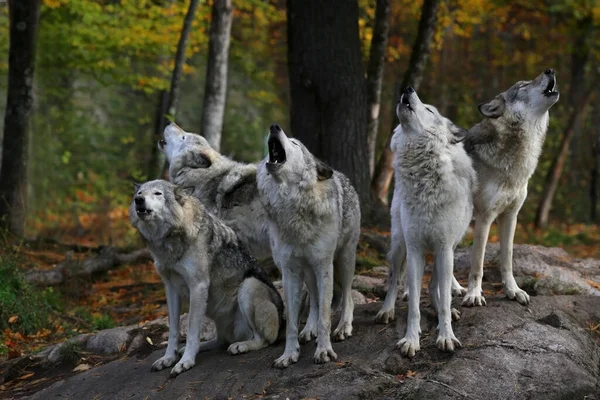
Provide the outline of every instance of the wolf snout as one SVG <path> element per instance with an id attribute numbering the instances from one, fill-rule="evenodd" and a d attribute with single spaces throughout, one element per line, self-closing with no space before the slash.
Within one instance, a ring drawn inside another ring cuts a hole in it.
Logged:
<path id="1" fill-rule="evenodd" d="M 554 69 L 546 69 L 544 73 L 547 75 L 552 76 L 556 75 L 555 74 L 555 73 Z"/>
<path id="2" fill-rule="evenodd" d="M 137 207 L 138 206 L 143 206 L 145 202 L 145 201 L 144 197 L 138 196 L 136 197 L 135 197 L 134 201 Z"/>
<path id="3" fill-rule="evenodd" d="M 165 146 L 166 146 L 167 143 L 165 139 L 163 138 L 164 139 L 160 139 L 158 143 L 161 148 Z"/>
<path id="4" fill-rule="evenodd" d="M 270 127 L 270 132 L 273 133 L 280 132 L 282 130 L 278 124 L 272 124 Z"/>
<path id="5" fill-rule="evenodd" d="M 414 93 L 415 91 L 415 89 L 411 86 L 409 86 L 404 89 L 404 93 Z"/>

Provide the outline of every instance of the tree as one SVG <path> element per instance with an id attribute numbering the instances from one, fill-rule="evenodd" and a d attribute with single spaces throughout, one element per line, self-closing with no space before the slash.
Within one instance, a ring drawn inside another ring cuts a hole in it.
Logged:
<path id="1" fill-rule="evenodd" d="M 33 102 L 33 86 L 36 45 L 40 11 L 40 0 L 9 0 L 10 39 L 7 102 L 4 126 L 2 153 L 2 164 L 0 168 L 0 225 L 15 235 L 24 236 L 26 206 L 28 133 Z"/>
<path id="2" fill-rule="evenodd" d="M 180 88 L 180 82 L 183 72 L 183 67 L 185 63 L 187 44 L 198 5 L 198 0 L 191 0 L 183 24 L 175 56 L 173 72 L 172 72 L 169 92 L 161 91 L 159 94 L 159 100 L 158 111 L 155 124 L 155 143 L 161 137 L 169 119 L 174 119 L 177 112 L 177 108 Z M 157 147 L 156 145 L 152 147 L 153 156 L 150 160 L 158 160 Z M 163 168 L 160 172 L 159 177 L 162 176 Z M 153 162 L 151 168 L 155 167 Z"/>
<path id="3" fill-rule="evenodd" d="M 425 0 L 423 4 L 417 37 L 411 55 L 408 68 L 406 72 L 401 86 L 396 88 L 396 100 L 394 104 L 393 117 L 392 121 L 396 120 L 395 107 L 400 97 L 398 89 L 404 88 L 409 85 L 418 90 L 430 52 L 431 45 L 437 21 L 437 17 L 440 0 Z M 371 186 L 374 197 L 378 199 L 382 204 L 387 204 L 387 197 L 393 173 L 393 154 L 390 148 L 391 139 L 393 134 L 395 123 L 392 122 L 392 127 L 388 136 L 381 156 L 378 162 L 373 175 Z"/>
<path id="4" fill-rule="evenodd" d="M 375 14 L 373 32 L 370 49 L 369 61 L 367 68 L 367 93 L 368 113 L 367 117 L 368 131 L 368 147 L 369 169 L 371 178 L 374 171 L 376 147 L 376 142 L 379 124 L 380 102 L 386 51 L 388 39 L 390 6 L 390 0 L 377 0 Z"/>
<path id="5" fill-rule="evenodd" d="M 287 0 L 288 33 L 288 62 L 291 103 L 291 127 L 294 136 L 300 139 L 315 156 L 347 175 L 358 192 L 363 210 L 369 210 L 371 202 L 369 187 L 369 176 L 367 152 L 366 83 L 360 47 L 358 24 L 358 5 L 356 0 Z"/>
<path id="6" fill-rule="evenodd" d="M 209 48 L 202 117 L 202 134 L 216 151 L 220 151 L 221 136 L 226 102 L 229 50 L 232 21 L 232 0 L 214 0 L 212 8 L 212 18 L 209 33 Z"/>

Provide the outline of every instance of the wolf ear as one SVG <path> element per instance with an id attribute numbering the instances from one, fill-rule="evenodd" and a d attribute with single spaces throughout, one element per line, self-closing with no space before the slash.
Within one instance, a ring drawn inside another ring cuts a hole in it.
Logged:
<path id="1" fill-rule="evenodd" d="M 212 164 L 209 158 L 202 153 L 193 152 L 195 153 L 190 153 L 186 155 L 186 159 L 184 165 L 195 169 L 202 168 L 209 168 Z"/>
<path id="2" fill-rule="evenodd" d="M 333 174 L 333 169 L 319 159 L 315 159 L 316 163 L 317 177 L 319 181 L 323 181 L 331 178 Z"/>
<path id="3" fill-rule="evenodd" d="M 453 125 L 451 129 L 452 136 L 450 142 L 452 144 L 456 144 L 462 142 L 466 137 L 468 133 L 466 129 Z"/>
<path id="4" fill-rule="evenodd" d="M 134 182 L 133 186 L 134 190 L 134 194 L 136 194 L 139 190 L 142 185 L 141 183 L 135 182 Z"/>
<path id="5" fill-rule="evenodd" d="M 479 104 L 478 108 L 481 114 L 489 118 L 498 118 L 504 113 L 505 109 L 505 102 L 503 97 L 499 96 L 487 103 Z"/>
<path id="6" fill-rule="evenodd" d="M 192 196 L 195 190 L 196 189 L 192 186 L 182 187 L 183 186 L 178 186 L 174 189 L 174 193 L 176 201 L 181 204 L 184 197 L 188 197 Z"/>

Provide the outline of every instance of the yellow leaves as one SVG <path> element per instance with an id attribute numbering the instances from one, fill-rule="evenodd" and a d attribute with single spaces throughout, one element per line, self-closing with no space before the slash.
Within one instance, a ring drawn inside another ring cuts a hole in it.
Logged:
<path id="1" fill-rule="evenodd" d="M 83 372 L 88 370 L 92 367 L 88 364 L 84 364 L 86 363 L 79 365 L 72 370 L 72 372 Z"/>
<path id="2" fill-rule="evenodd" d="M 12 324 L 18 321 L 19 317 L 18 315 L 14 315 L 10 317 L 9 316 L 8 323 L 11 324 Z"/>
<path id="3" fill-rule="evenodd" d="M 59 7 L 62 5 L 63 1 L 59 0 L 43 0 L 42 3 L 45 6 L 49 8 L 54 9 Z"/>

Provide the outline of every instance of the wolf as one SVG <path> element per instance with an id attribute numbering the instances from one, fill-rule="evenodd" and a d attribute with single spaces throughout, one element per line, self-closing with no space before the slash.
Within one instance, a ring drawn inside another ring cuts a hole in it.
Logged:
<path id="1" fill-rule="evenodd" d="M 480 181 L 480 185 L 474 197 L 474 214 L 475 220 L 473 244 L 467 293 L 463 299 L 463 306 L 480 306 L 486 304 L 482 291 L 483 264 L 485 249 L 491 224 L 496 219 L 498 223 L 500 244 L 500 263 L 503 288 L 507 297 L 527 306 L 530 301 L 529 295 L 516 284 L 512 268 L 513 242 L 517 220 L 517 215 L 527 196 L 528 180 L 535 171 L 549 124 L 549 110 L 559 99 L 555 70 L 547 69 L 531 81 L 519 81 L 506 91 L 499 94 L 492 100 L 477 107 L 485 119 L 470 129 L 464 141 L 465 148 L 472 160 Z"/>
<path id="2" fill-rule="evenodd" d="M 451 295 L 454 249 L 462 238 L 471 221 L 473 208 L 472 196 L 477 184 L 477 178 L 471 162 L 460 141 L 466 132 L 452 124 L 435 109 L 423 104 L 411 86 L 404 90 L 396 110 L 400 123 L 393 136 L 391 145 L 394 153 L 395 186 L 392 205 L 392 258 L 403 257 L 403 251 L 396 250 L 405 244 L 408 269 L 408 290 L 409 294 L 408 317 L 406 334 L 396 345 L 404 356 L 413 357 L 419 349 L 420 321 L 419 299 L 425 260 L 425 252 L 432 251 L 434 255 L 434 266 L 429 288 L 432 303 L 438 314 L 438 335 L 436 343 L 439 349 L 452 352 L 460 343 L 453 333 L 451 322 Z M 393 266 L 398 262 L 393 259 Z"/>
<path id="3" fill-rule="evenodd" d="M 375 318 L 375 322 L 386 324 L 395 319 L 395 304 L 400 288 L 404 286 L 403 300 L 408 300 L 408 290 L 405 284 L 406 276 L 406 246 L 401 229 L 400 204 L 400 196 L 394 192 L 391 211 L 392 226 L 398 227 L 395 235 L 392 235 L 390 250 L 387 256 L 390 266 L 388 280 L 388 288 L 384 302 L 380 310 Z M 438 130 L 447 136 L 449 143 L 456 144 L 460 142 L 465 138 L 466 130 L 457 126 L 450 120 L 440 114 L 437 108 L 429 104 L 423 104 L 425 110 L 435 115 L 436 121 L 439 125 Z M 452 274 L 452 294 L 456 296 L 461 296 L 465 294 L 467 290 L 461 286 Z M 460 320 L 460 312 L 452 307 L 451 311 L 453 320 Z M 453 158 L 453 163 L 461 163 L 464 159 L 461 157 Z M 401 132 L 402 126 L 400 125 L 395 129 Z M 401 133 L 395 136 L 398 142 Z M 461 154 L 463 153 L 458 149 L 453 149 Z"/>
<path id="4" fill-rule="evenodd" d="M 301 335 L 317 327 L 317 347 L 314 356 L 315 363 L 324 363 L 338 358 L 333 350 L 330 337 L 331 323 L 331 306 L 335 276 L 340 285 L 342 309 L 339 323 L 333 334 L 334 340 L 344 340 L 352 335 L 353 305 L 351 287 L 355 269 L 356 249 L 360 234 L 360 210 L 358 197 L 348 178 L 314 157 L 300 141 L 288 138 L 278 124 L 271 125 L 267 144 L 269 153 L 259 166 L 257 180 L 259 192 L 264 196 L 274 260 L 281 270 L 286 307 L 286 344 L 284 354 L 274 362 L 273 367 L 285 368 L 299 359 L 298 318 L 302 280 L 308 287 L 311 309 L 307 323 Z"/>
<path id="5" fill-rule="evenodd" d="M 193 189 L 180 187 L 162 180 L 154 180 L 134 187 L 134 195 L 129 210 L 130 224 L 139 231 L 154 259 L 155 267 L 165 286 L 169 324 L 168 344 L 165 354 L 152 365 L 152 370 L 156 371 L 170 367 L 177 362 L 170 374 L 175 376 L 193 367 L 197 353 L 228 344 L 228 354 L 239 354 L 263 348 L 276 341 L 282 321 L 283 305 L 281 297 L 255 259 L 247 252 L 234 231 L 206 210 L 199 200 L 191 195 Z M 186 346 L 178 363 L 179 317 L 181 306 L 180 296 L 189 297 L 189 329 Z M 199 339 L 202 326 L 207 316 L 216 323 L 217 337 L 213 340 L 201 343 Z"/>
<path id="6" fill-rule="evenodd" d="M 267 217 L 258 192 L 256 183 L 257 165 L 236 162 L 214 150 L 203 136 L 185 131 L 174 123 L 170 123 L 164 130 L 163 137 L 157 144 L 169 163 L 169 180 L 178 185 L 195 187 L 194 195 L 213 213 L 234 230 L 253 256 L 261 261 L 270 259 L 271 253 L 268 231 Z"/>

